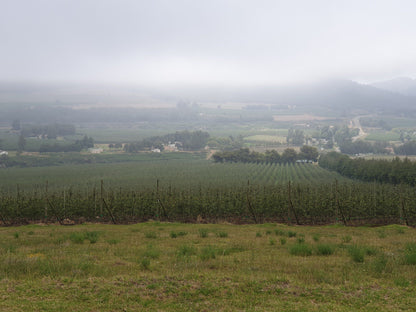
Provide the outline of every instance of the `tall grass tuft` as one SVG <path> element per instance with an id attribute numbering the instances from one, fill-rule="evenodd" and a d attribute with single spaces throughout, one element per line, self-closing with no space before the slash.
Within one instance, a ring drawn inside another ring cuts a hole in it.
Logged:
<path id="1" fill-rule="evenodd" d="M 375 273 L 380 274 L 386 271 L 388 260 L 385 254 L 380 254 L 373 262 L 371 268 L 372 266 L 372 269 Z"/>
<path id="2" fill-rule="evenodd" d="M 342 241 L 343 243 L 347 243 L 351 242 L 352 238 L 350 235 L 347 235 L 342 237 Z"/>
<path id="3" fill-rule="evenodd" d="M 145 257 L 144 257 L 139 260 L 140 267 L 144 270 L 150 270 L 150 264 L 151 262 L 149 258 Z"/>
<path id="4" fill-rule="evenodd" d="M 152 245 L 150 243 L 147 247 L 147 248 L 143 254 L 144 257 L 147 258 L 154 259 L 158 259 L 160 255 L 160 251 Z"/>
<path id="5" fill-rule="evenodd" d="M 411 265 L 416 265 L 416 243 L 409 243 L 406 245 L 404 259 L 404 264 Z"/>
<path id="6" fill-rule="evenodd" d="M 225 238 L 228 237 L 228 233 L 224 231 L 219 231 L 221 232 L 216 233 L 216 236 L 221 238 Z"/>
<path id="7" fill-rule="evenodd" d="M 180 257 L 189 257 L 193 255 L 196 255 L 196 250 L 194 246 L 184 245 L 183 245 L 179 247 L 177 251 L 177 256 Z"/>
<path id="8" fill-rule="evenodd" d="M 296 237 L 297 235 L 297 233 L 293 231 L 288 231 L 287 233 L 288 237 Z"/>
<path id="9" fill-rule="evenodd" d="M 156 232 L 150 231 L 145 233 L 145 238 L 152 239 L 156 239 L 158 236 Z"/>
<path id="10" fill-rule="evenodd" d="M 84 233 L 78 232 L 74 232 L 69 235 L 69 237 L 70 241 L 77 244 L 82 244 L 84 242 L 85 238 L 85 237 Z"/>
<path id="11" fill-rule="evenodd" d="M 333 245 L 327 244 L 318 244 L 316 247 L 316 253 L 319 255 L 328 256 L 333 254 L 335 250 L 335 247 Z"/>
<path id="12" fill-rule="evenodd" d="M 276 236 L 286 236 L 286 232 L 280 229 L 275 229 L 274 231 Z"/>
<path id="13" fill-rule="evenodd" d="M 293 245 L 289 248 L 289 252 L 291 255 L 302 256 L 311 256 L 312 254 L 312 250 L 307 244 L 301 243 L 303 244 L 297 244 Z"/>
<path id="14" fill-rule="evenodd" d="M 89 240 L 91 244 L 93 244 L 97 242 L 99 237 L 99 232 L 95 231 L 88 231 L 90 232 L 85 232 L 85 239 Z"/>
<path id="15" fill-rule="evenodd" d="M 199 256 L 201 260 L 205 261 L 211 259 L 215 259 L 216 257 L 216 250 L 213 246 L 209 245 L 202 248 Z"/>
<path id="16" fill-rule="evenodd" d="M 365 251 L 363 248 L 353 245 L 355 246 L 351 246 L 347 249 L 350 256 L 353 261 L 359 263 L 364 263 Z"/>
<path id="17" fill-rule="evenodd" d="M 199 228 L 198 233 L 201 238 L 204 238 L 208 237 L 208 233 L 209 233 L 208 229 L 200 229 Z"/>

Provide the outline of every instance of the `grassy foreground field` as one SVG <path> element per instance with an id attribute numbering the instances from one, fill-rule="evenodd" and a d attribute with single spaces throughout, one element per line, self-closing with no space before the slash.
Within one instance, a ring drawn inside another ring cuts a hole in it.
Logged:
<path id="1" fill-rule="evenodd" d="M 69 227 L 36 225 L 0 228 L 0 305 L 2 311 L 355 311 L 387 311 L 412 310 L 416 303 L 416 230 L 398 225 L 375 228 L 331 226 L 321 227 L 299 227 L 271 224 L 241 226 L 224 224 L 208 225 L 149 222 L 135 225 L 82 225 Z"/>

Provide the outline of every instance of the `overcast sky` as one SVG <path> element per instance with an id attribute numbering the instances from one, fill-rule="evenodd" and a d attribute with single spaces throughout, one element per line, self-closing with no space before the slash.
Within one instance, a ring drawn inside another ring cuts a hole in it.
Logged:
<path id="1" fill-rule="evenodd" d="M 334 77 L 364 81 L 375 81 L 401 76 L 416 77 L 416 0 L 283 0 L 64 0 L 0 0 L 0 80 L 106 82 L 149 84 L 274 84 Z"/>

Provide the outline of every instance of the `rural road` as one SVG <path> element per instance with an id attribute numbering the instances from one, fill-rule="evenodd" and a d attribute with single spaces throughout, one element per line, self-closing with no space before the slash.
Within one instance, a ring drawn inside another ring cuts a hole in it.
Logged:
<path id="1" fill-rule="evenodd" d="M 354 129 L 354 128 L 358 128 L 359 130 L 359 134 L 356 136 L 352 138 L 353 143 L 359 139 L 363 139 L 367 134 L 363 129 L 360 123 L 360 118 L 365 117 L 370 117 L 369 115 L 367 116 L 357 116 L 352 119 L 350 123 L 350 127 Z"/>

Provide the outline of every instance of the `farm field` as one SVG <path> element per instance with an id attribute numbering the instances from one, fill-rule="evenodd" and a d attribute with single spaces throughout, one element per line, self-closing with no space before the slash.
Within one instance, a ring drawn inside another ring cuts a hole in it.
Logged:
<path id="1" fill-rule="evenodd" d="M 16 191 L 17 184 L 20 190 L 43 190 L 48 180 L 48 190 L 79 189 L 98 187 L 102 179 L 109 188 L 125 188 L 129 189 L 152 188 L 158 179 L 162 185 L 178 188 L 188 188 L 192 186 L 237 186 L 246 185 L 248 180 L 253 184 L 268 185 L 273 185 L 290 181 L 295 182 L 315 183 L 332 182 L 336 179 L 343 181 L 347 180 L 340 175 L 310 164 L 246 164 L 242 163 L 224 164 L 217 164 L 194 155 L 183 153 L 175 153 L 170 155 L 145 155 L 136 159 L 130 158 L 128 162 L 110 163 L 95 163 L 87 164 L 24 168 L 9 168 L 0 170 L 0 190 L 10 192 Z"/>
<path id="2" fill-rule="evenodd" d="M 374 141 L 382 141 L 386 142 L 393 141 L 400 141 L 400 134 L 396 132 L 390 131 L 376 131 L 369 133 L 365 138 L 365 140 Z"/>
<path id="3" fill-rule="evenodd" d="M 285 143 L 286 141 L 286 137 L 282 136 L 264 135 L 253 135 L 251 136 L 245 137 L 244 140 L 248 142 L 258 142 L 277 143 Z"/>
<path id="4" fill-rule="evenodd" d="M 249 225 L 209 224 L 188 224 L 149 222 L 132 225 L 93 225 L 87 224 L 69 227 L 36 225 L 0 228 L 0 294 L 2 311 L 232 311 L 389 311 L 412 310 L 416 303 L 416 229 L 395 225 L 375 228 L 334 226 L 312 227 L 287 226 L 279 224 Z"/>
<path id="5" fill-rule="evenodd" d="M 312 164 L 216 163 L 190 155 L 180 154 L 187 159 L 156 159 L 122 163 L 54 166 L 39 168 L 7 168 L 0 171 L 0 222 L 7 225 L 24 224 L 37 221 L 62 223 L 66 218 L 77 222 L 90 221 L 120 223 L 130 223 L 152 219 L 162 221 L 194 222 L 201 219 L 210 222 L 254 223 L 277 222 L 292 224 L 326 224 L 341 221 L 347 225 L 405 223 L 410 226 L 416 224 L 416 210 L 412 203 L 416 200 L 413 188 L 409 186 L 356 182 Z"/>

